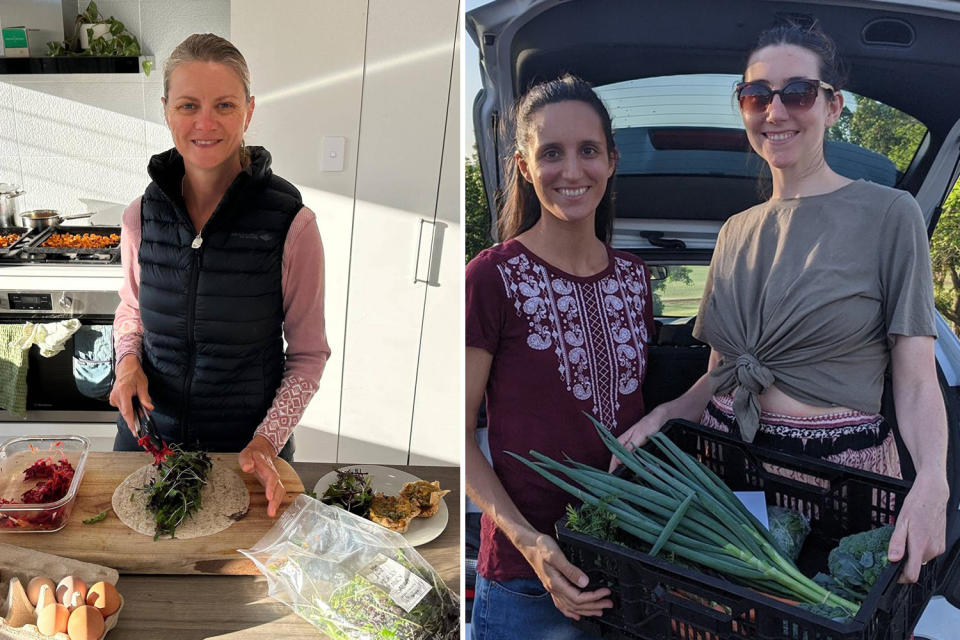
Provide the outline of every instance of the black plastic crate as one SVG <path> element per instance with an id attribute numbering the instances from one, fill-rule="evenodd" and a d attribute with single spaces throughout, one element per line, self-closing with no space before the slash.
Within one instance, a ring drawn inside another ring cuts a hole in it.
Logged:
<path id="1" fill-rule="evenodd" d="M 957 557 L 956 546 L 923 567 L 916 585 L 899 585 L 900 563 L 893 563 L 884 570 L 853 621 L 840 624 L 734 583 L 619 545 L 566 529 L 566 517 L 557 524 L 558 542 L 569 560 L 590 576 L 589 590 L 609 587 L 614 605 L 599 618 L 583 618 L 576 625 L 600 637 L 659 640 L 905 640 Z M 826 555 L 847 535 L 893 523 L 911 483 L 818 460 L 764 450 L 718 431 L 685 421 L 675 420 L 666 424 L 662 432 L 716 473 L 734 491 L 765 491 L 767 503 L 792 508 L 810 517 L 812 528 L 802 551 L 799 566 L 808 576 L 827 569 Z M 770 472 L 764 464 L 803 473 L 811 482 L 797 480 Z"/>

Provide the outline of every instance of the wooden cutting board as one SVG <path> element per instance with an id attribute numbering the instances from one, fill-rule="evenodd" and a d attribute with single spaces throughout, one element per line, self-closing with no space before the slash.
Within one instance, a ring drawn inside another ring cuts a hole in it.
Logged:
<path id="1" fill-rule="evenodd" d="M 121 573 L 160 574 L 219 574 L 254 575 L 258 573 L 253 563 L 235 550 L 252 547 L 277 521 L 267 516 L 265 494 L 255 475 L 240 472 L 236 454 L 210 454 L 214 462 L 227 465 L 242 477 L 250 494 L 250 511 L 243 519 L 217 534 L 184 540 L 156 540 L 129 529 L 112 512 L 111 501 L 114 490 L 131 473 L 152 461 L 152 455 L 138 452 L 90 452 L 75 506 L 67 526 L 55 533 L 16 533 L 0 532 L 0 542 L 112 567 Z M 281 513 L 304 488 L 298 475 L 286 461 L 276 458 L 275 462 L 287 494 L 277 513 Z M 81 522 L 105 510 L 110 510 L 105 521 L 88 525 Z"/>

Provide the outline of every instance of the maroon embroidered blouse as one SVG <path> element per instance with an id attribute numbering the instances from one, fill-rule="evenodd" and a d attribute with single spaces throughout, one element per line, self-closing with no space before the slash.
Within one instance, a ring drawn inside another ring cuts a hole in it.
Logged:
<path id="1" fill-rule="evenodd" d="M 577 460 L 605 469 L 611 457 L 584 412 L 590 412 L 618 436 L 644 415 L 641 387 L 646 369 L 648 339 L 653 329 L 652 300 L 648 271 L 643 261 L 631 254 L 608 248 L 609 263 L 604 271 L 589 277 L 576 277 L 547 264 L 514 239 L 482 252 L 466 266 L 466 346 L 481 348 L 494 355 L 485 395 L 493 469 L 522 514 L 540 531 L 553 534 L 556 522 L 575 499 L 504 453 L 509 450 L 528 458 L 530 448 L 558 460 L 566 454 Z M 486 514 L 481 519 L 481 546 L 477 571 L 487 579 L 504 580 L 535 575 L 530 565 Z"/>

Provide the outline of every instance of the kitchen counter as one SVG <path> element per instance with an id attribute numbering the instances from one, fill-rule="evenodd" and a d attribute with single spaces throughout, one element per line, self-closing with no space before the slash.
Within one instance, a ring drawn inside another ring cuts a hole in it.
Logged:
<path id="1" fill-rule="evenodd" d="M 316 638 L 325 636 L 278 601 L 267 595 L 267 582 L 262 576 L 165 576 L 124 574 L 117 585 L 126 601 L 116 627 L 107 635 L 108 640 L 123 640 L 227 638 L 233 639 Z M 436 539 L 415 549 L 429 562 L 452 589 L 459 593 L 460 571 L 460 508 L 459 467 L 398 467 L 425 480 L 439 480 L 442 487 L 452 490 L 444 499 L 449 510 L 449 521 L 443 533 Z M 342 464 L 318 463 L 292 463 L 307 490 L 311 490 L 321 476 Z"/>
<path id="2" fill-rule="evenodd" d="M 122 265 L 117 264 L 29 264 L 15 265 L 3 264 L 0 268 L 4 289 L 25 291 L 44 290 L 95 291 L 117 292 L 123 281 Z"/>

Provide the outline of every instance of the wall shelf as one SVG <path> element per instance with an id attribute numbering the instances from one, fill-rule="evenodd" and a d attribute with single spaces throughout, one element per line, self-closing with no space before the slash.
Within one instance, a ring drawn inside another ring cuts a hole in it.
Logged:
<path id="1" fill-rule="evenodd" d="M 141 73 L 141 57 L 105 57 L 65 56 L 63 57 L 0 57 L 0 75 L 5 74 L 92 74 L 115 73 Z"/>

